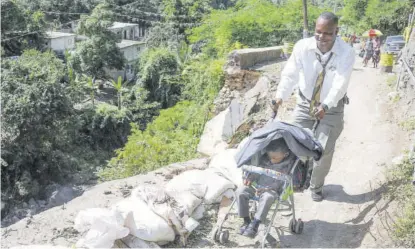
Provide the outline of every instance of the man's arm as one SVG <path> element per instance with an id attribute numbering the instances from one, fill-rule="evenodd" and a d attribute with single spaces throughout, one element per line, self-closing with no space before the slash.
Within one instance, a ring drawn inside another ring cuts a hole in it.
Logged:
<path id="1" fill-rule="evenodd" d="M 347 55 L 345 59 L 340 65 L 337 69 L 334 77 L 332 86 L 327 96 L 323 102 L 329 109 L 335 106 L 346 94 L 350 79 L 351 74 L 353 70 L 353 66 L 355 61 L 355 57 L 354 50 L 350 50 L 349 54 Z"/>
<path id="2" fill-rule="evenodd" d="M 302 65 L 300 60 L 302 51 L 302 47 L 304 42 L 303 39 L 295 44 L 292 55 L 291 55 L 284 68 L 281 75 L 281 80 L 278 86 L 276 95 L 276 99 L 286 101 L 290 96 L 293 91 L 294 86 L 298 83 L 300 70 L 302 69 Z M 278 103 L 278 105 L 280 104 L 282 103 Z"/>

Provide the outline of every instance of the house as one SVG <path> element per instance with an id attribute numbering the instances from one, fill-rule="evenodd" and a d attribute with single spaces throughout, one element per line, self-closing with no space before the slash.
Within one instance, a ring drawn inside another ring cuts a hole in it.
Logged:
<path id="1" fill-rule="evenodd" d="M 124 80 L 132 80 L 135 76 L 137 72 L 135 70 L 136 64 L 139 58 L 141 53 L 145 48 L 145 42 L 136 41 L 130 40 L 123 40 L 119 43 L 117 43 L 117 45 L 120 50 L 123 54 L 126 60 L 126 62 L 125 66 L 123 70 L 109 70 L 108 69 L 107 74 L 108 72 L 115 81 L 119 76 L 123 77 Z"/>
<path id="2" fill-rule="evenodd" d="M 120 39 L 129 40 L 143 40 L 145 37 L 147 32 L 148 26 L 144 24 L 146 23 L 140 21 L 138 24 L 134 23 L 130 23 L 114 22 L 111 27 L 107 28 L 112 31 L 118 35 Z M 75 20 L 68 23 L 59 31 L 66 33 L 75 33 L 79 23 L 79 20 Z M 78 35 L 78 40 L 84 40 L 87 39 L 83 36 Z"/>
<path id="3" fill-rule="evenodd" d="M 139 40 L 145 37 L 145 27 L 141 27 L 139 24 L 129 23 L 114 22 L 113 25 L 108 29 L 115 33 L 119 36 L 119 38 L 126 40 Z"/>
<path id="4" fill-rule="evenodd" d="M 65 50 L 71 50 L 75 48 L 75 39 L 76 35 L 75 34 L 59 32 L 50 31 L 46 33 L 47 37 L 45 44 L 45 47 L 50 49 L 58 53 L 59 54 L 63 54 Z"/>

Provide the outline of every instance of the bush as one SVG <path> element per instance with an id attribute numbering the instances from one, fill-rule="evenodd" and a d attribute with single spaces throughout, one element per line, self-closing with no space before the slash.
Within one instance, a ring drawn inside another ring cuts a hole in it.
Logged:
<path id="1" fill-rule="evenodd" d="M 155 116 L 159 115 L 159 110 L 161 107 L 160 103 L 156 102 L 151 102 L 147 101 L 149 93 L 147 90 L 137 85 L 135 85 L 124 92 L 122 99 L 123 101 L 122 106 L 130 111 L 131 117 L 131 122 L 137 124 L 140 130 L 144 130 L 147 124 L 151 122 Z"/>
<path id="2" fill-rule="evenodd" d="M 407 156 L 402 163 L 389 170 L 388 179 L 391 184 L 389 184 L 388 194 L 395 198 L 401 208 L 398 210 L 398 216 L 393 227 L 393 235 L 399 247 L 415 248 L 415 190 L 412 181 L 415 163 L 415 156 L 411 157 Z"/>
<path id="3" fill-rule="evenodd" d="M 43 53 L 33 50 L 29 50 L 16 60 L 4 60 L 1 77 L 2 83 L 1 99 L 2 113 L 1 147 L 2 151 L 1 159 L 2 199 L 22 200 L 42 195 L 43 186 L 55 182 L 63 182 L 73 180 L 79 181 L 76 173 L 90 173 L 114 155 L 113 150 L 124 145 L 130 130 L 130 122 L 132 115 L 125 107 L 120 110 L 115 106 L 107 104 L 100 104 L 96 106 L 88 104 L 82 108 L 75 109 L 74 104 L 85 96 L 81 83 L 67 85 L 62 80 L 65 74 L 64 64 L 51 53 Z"/>
<path id="4" fill-rule="evenodd" d="M 197 156 L 196 149 L 205 122 L 208 109 L 206 105 L 199 105 L 194 102 L 186 101 L 178 102 L 174 107 L 160 111 L 160 115 L 151 123 L 147 127 L 145 131 L 139 130 L 135 125 L 124 148 L 117 150 L 117 156 L 112 159 L 107 168 L 103 169 L 99 172 L 99 176 L 104 180 L 109 180 L 127 177 L 152 170 L 172 163 L 188 160 Z"/>
<path id="5" fill-rule="evenodd" d="M 61 177 L 68 171 L 72 169 L 73 165 L 66 161 L 66 153 L 62 150 L 71 139 L 66 132 L 71 129 L 72 125 L 69 119 L 74 112 L 72 100 L 65 94 L 65 86 L 60 82 L 65 72 L 61 61 L 56 58 L 52 53 L 43 53 L 33 50 L 29 50 L 16 60 L 12 61 L 4 61 L 1 74 L 2 86 L 1 96 L 2 116 L 2 158 L 8 166 L 2 168 L 2 186 L 5 191 L 13 191 L 16 183 L 23 174 L 30 176 L 43 182 Z"/>
<path id="6" fill-rule="evenodd" d="M 119 110 L 116 106 L 104 103 L 100 103 L 95 107 L 89 104 L 82 112 L 79 126 L 80 128 L 79 137 L 84 137 L 86 141 L 82 141 L 81 143 L 87 142 L 91 147 L 91 149 L 99 150 L 111 151 L 122 146 L 126 143 L 131 128 L 130 124 L 131 114 L 129 110 L 125 108 Z"/>
<path id="7" fill-rule="evenodd" d="M 189 40 L 194 43 L 205 40 L 206 44 L 204 50 L 208 55 L 221 57 L 239 46 L 246 47 L 258 47 L 275 46 L 282 43 L 283 38 L 295 41 L 302 37 L 302 0 L 289 1 L 281 6 L 277 6 L 269 1 L 263 0 L 244 0 L 238 2 L 236 7 L 225 10 L 215 10 L 209 15 L 204 18 L 202 25 L 191 30 Z M 316 18 L 324 10 L 310 4 L 308 11 L 309 27 L 312 31 Z"/>
<path id="8" fill-rule="evenodd" d="M 139 77 L 138 84 L 149 91 L 149 100 L 160 102 L 163 108 L 167 108 L 173 106 L 179 100 L 180 92 L 180 86 L 178 83 L 178 75 L 180 72 L 179 64 L 175 53 L 166 48 L 153 48 L 145 51 L 141 56 L 139 66 Z"/>
<path id="9" fill-rule="evenodd" d="M 182 96 L 186 99 L 197 101 L 200 103 L 206 103 L 213 100 L 216 96 L 223 85 L 224 77 L 223 66 L 225 62 L 225 59 L 210 59 L 203 55 L 190 61 L 183 71 L 182 76 L 182 84 L 184 85 L 183 94 Z"/>

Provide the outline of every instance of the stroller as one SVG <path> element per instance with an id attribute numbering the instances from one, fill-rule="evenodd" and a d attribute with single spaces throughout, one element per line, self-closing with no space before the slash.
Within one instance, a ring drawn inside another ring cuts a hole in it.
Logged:
<path id="1" fill-rule="evenodd" d="M 272 246 L 278 241 L 269 234 L 280 204 L 285 203 L 292 212 L 292 218 L 289 224 L 289 229 L 294 233 L 301 235 L 304 225 L 301 219 L 296 220 L 294 201 L 293 190 L 302 191 L 309 187 L 312 170 L 312 159 L 319 160 L 323 153 L 323 149 L 319 142 L 312 136 L 318 125 L 318 121 L 316 121 L 312 132 L 290 124 L 282 122 L 269 122 L 263 127 L 253 132 L 248 140 L 235 156 L 236 164 L 245 172 L 266 175 L 275 179 L 283 182 L 282 192 L 279 197 L 275 202 L 276 206 L 273 212 L 272 217 L 266 227 L 262 240 L 261 247 L 265 248 L 265 241 L 268 241 Z M 296 157 L 295 162 L 289 166 L 288 174 L 260 167 L 258 167 L 259 159 L 262 155 L 264 150 L 270 142 L 280 138 L 284 139 L 289 149 Z M 233 200 L 222 220 L 218 221 L 217 226 L 213 229 L 212 238 L 221 243 L 227 243 L 229 236 L 229 231 L 226 230 L 222 231 L 222 227 L 236 201 L 236 195 Z M 256 212 L 255 208 L 258 201 L 254 199 L 254 210 L 251 211 L 251 215 Z"/>

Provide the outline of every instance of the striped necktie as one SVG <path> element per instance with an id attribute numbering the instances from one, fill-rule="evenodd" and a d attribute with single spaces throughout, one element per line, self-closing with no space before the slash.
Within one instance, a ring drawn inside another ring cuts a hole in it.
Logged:
<path id="1" fill-rule="evenodd" d="M 320 54 L 316 53 L 317 60 L 319 61 L 323 68 L 323 69 L 319 74 L 317 78 L 316 83 L 314 88 L 309 110 L 310 116 L 312 116 L 313 117 L 315 112 L 315 108 L 319 106 L 320 104 L 320 96 L 326 72 L 326 67 L 332 57 L 333 53 L 334 52 L 331 52 L 326 62 L 322 63 Z"/>

